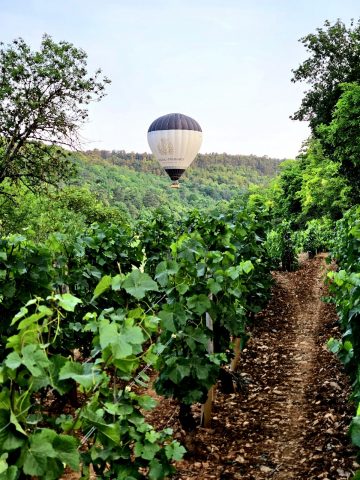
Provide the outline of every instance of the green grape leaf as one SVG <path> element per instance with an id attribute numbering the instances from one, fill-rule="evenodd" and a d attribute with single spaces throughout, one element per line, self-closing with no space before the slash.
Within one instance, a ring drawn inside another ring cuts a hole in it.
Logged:
<path id="1" fill-rule="evenodd" d="M 112 345 L 113 343 L 117 341 L 118 335 L 118 328 L 115 322 L 111 323 L 110 324 L 109 320 L 105 319 L 100 322 L 99 331 L 100 344 L 102 349 L 105 349 L 108 345 Z"/>
<path id="2" fill-rule="evenodd" d="M 122 274 L 118 274 L 112 278 L 112 280 L 111 284 L 112 290 L 116 291 L 120 290 L 121 286 L 122 283 L 124 279 L 124 275 Z"/>
<path id="3" fill-rule="evenodd" d="M 197 376 L 200 380 L 204 380 L 208 378 L 209 376 L 210 370 L 210 366 L 202 365 L 195 365 L 195 368 Z"/>
<path id="4" fill-rule="evenodd" d="M 14 316 L 12 322 L 11 321 L 11 326 L 15 324 L 15 323 L 26 315 L 27 315 L 28 311 L 29 310 L 25 307 L 21 307 L 20 311 Z"/>
<path id="5" fill-rule="evenodd" d="M 175 364 L 173 368 L 171 370 L 168 375 L 169 379 L 173 381 L 176 384 L 180 383 L 182 379 L 190 374 L 190 367 L 187 365 Z"/>
<path id="6" fill-rule="evenodd" d="M 163 261 L 158 264 L 158 265 L 156 269 L 155 276 L 155 278 L 162 287 L 165 287 L 168 283 L 168 281 L 169 275 L 173 275 L 177 273 L 179 270 L 179 265 L 174 261 Z"/>
<path id="7" fill-rule="evenodd" d="M 122 284 L 122 288 L 124 288 L 126 292 L 138 299 L 143 299 L 147 291 L 158 291 L 158 286 L 156 282 L 146 273 L 144 273 L 137 269 L 135 269 L 130 273 L 128 274 Z"/>
<path id="8" fill-rule="evenodd" d="M 94 300 L 101 295 L 107 290 L 109 289 L 112 284 L 112 280 L 111 276 L 107 275 L 106 275 L 102 277 L 100 281 L 97 285 L 95 289 L 93 294 L 92 301 Z"/>
<path id="9" fill-rule="evenodd" d="M 153 443 L 154 443 L 160 439 L 161 435 L 160 433 L 154 430 L 151 430 L 145 433 L 145 438 L 148 442 Z"/>
<path id="10" fill-rule="evenodd" d="M 21 352 L 23 356 L 22 361 L 23 365 L 26 366 L 31 373 L 35 377 L 42 376 L 44 373 L 43 369 L 49 367 L 51 364 L 46 354 L 38 345 L 31 344 L 24 347 Z"/>
<path id="11" fill-rule="evenodd" d="M 57 436 L 56 432 L 50 429 L 44 428 L 38 433 L 33 434 L 30 438 L 30 449 L 37 454 L 42 455 L 45 457 L 55 458 L 57 455 L 52 445 L 52 443 Z"/>
<path id="12" fill-rule="evenodd" d="M 123 359 L 132 355 L 132 346 L 128 340 L 127 339 L 125 335 L 119 334 L 118 334 L 111 345 L 111 349 L 114 357 L 117 360 Z"/>
<path id="13" fill-rule="evenodd" d="M 29 440 L 30 444 L 30 448 L 26 450 L 25 455 L 24 468 L 23 466 L 24 471 L 27 475 L 38 476 L 45 474 L 48 466 L 48 458 L 57 458 L 57 453 L 54 449 L 52 443 L 57 436 L 55 431 L 48 429 L 44 429 L 32 435 Z"/>
<path id="14" fill-rule="evenodd" d="M 211 293 L 215 294 L 215 295 L 222 290 L 222 286 L 212 278 L 211 278 L 207 280 L 207 285 Z"/>
<path id="15" fill-rule="evenodd" d="M 174 315 L 172 312 L 168 312 L 164 310 L 160 311 L 158 315 L 161 320 L 160 324 L 162 329 L 165 330 L 175 333 L 176 332 L 176 328 L 174 322 Z"/>
<path id="16" fill-rule="evenodd" d="M 46 471 L 47 465 L 47 459 L 41 455 L 35 453 L 30 449 L 25 452 L 24 459 L 24 464 L 23 469 L 25 474 L 33 476 L 39 476 L 43 475 Z"/>
<path id="17" fill-rule="evenodd" d="M 240 263 L 240 266 L 243 272 L 247 274 L 254 270 L 254 267 L 251 261 L 249 260 L 248 260 Z"/>
<path id="18" fill-rule="evenodd" d="M 117 414 L 120 415 L 130 415 L 134 410 L 133 406 L 129 404 L 114 403 L 106 402 L 105 407 L 108 412 L 113 415 Z"/>
<path id="19" fill-rule="evenodd" d="M 149 467 L 150 467 L 149 471 L 148 476 L 150 480 L 163 480 L 167 473 L 168 473 L 165 469 L 163 465 L 156 459 L 154 459 L 150 462 Z"/>
<path id="20" fill-rule="evenodd" d="M 82 364 L 75 362 L 71 361 L 67 361 L 65 365 L 61 369 L 59 373 L 59 380 L 72 379 L 78 383 L 86 389 L 92 388 L 96 382 L 99 376 L 97 371 L 94 368 L 94 364 L 89 362 Z"/>
<path id="21" fill-rule="evenodd" d="M 140 345 L 143 343 L 144 339 L 144 335 L 140 327 L 138 326 L 132 326 L 128 327 L 125 327 L 122 332 L 122 334 L 129 343 L 133 345 Z"/>
<path id="22" fill-rule="evenodd" d="M 237 266 L 230 266 L 226 271 L 226 275 L 232 279 L 233 280 L 237 279 L 239 277 L 240 271 L 239 267 Z"/>
<path id="23" fill-rule="evenodd" d="M 138 397 L 138 403 L 140 407 L 146 410 L 150 410 L 156 407 L 157 403 L 157 402 L 153 397 L 146 395 L 142 395 Z"/>
<path id="24" fill-rule="evenodd" d="M 353 443 L 355 445 L 360 448 L 360 416 L 357 416 L 353 418 L 351 423 L 349 432 Z"/>
<path id="25" fill-rule="evenodd" d="M 4 472 L 8 469 L 8 465 L 6 459 L 7 461 L 8 455 L 7 453 L 3 453 L 0 458 L 0 474 Z"/>
<path id="26" fill-rule="evenodd" d="M 105 423 L 103 419 L 93 412 L 87 408 L 81 415 L 81 417 L 89 421 L 92 426 L 96 427 L 98 431 L 99 431 L 109 439 L 118 445 L 120 442 L 120 427 L 119 423 L 109 424 L 111 423 Z"/>
<path id="27" fill-rule="evenodd" d="M 59 305 L 65 310 L 67 311 L 74 312 L 74 310 L 77 304 L 82 303 L 82 300 L 76 297 L 69 293 L 64 293 L 66 294 L 56 294 L 55 297 L 58 301 Z"/>
<path id="28" fill-rule="evenodd" d="M 165 446 L 165 450 L 166 456 L 169 460 L 176 461 L 177 461 L 181 460 L 186 452 L 186 449 L 177 441 L 173 441 L 173 442 Z"/>
<path id="29" fill-rule="evenodd" d="M 2 450 L 9 451 L 14 450 L 22 446 L 25 442 L 25 438 L 23 437 L 16 436 L 13 432 L 8 429 L 6 438 L 3 443 L 2 446 Z"/>
<path id="30" fill-rule="evenodd" d="M 11 352 L 7 357 L 5 361 L 5 365 L 9 368 L 13 370 L 17 369 L 22 363 L 22 360 L 18 353 L 14 352 Z"/>
<path id="31" fill-rule="evenodd" d="M 0 480 L 17 480 L 17 478 L 19 478 L 18 472 L 18 468 L 15 466 L 10 466 L 7 470 L 2 473 L 0 473 Z"/>
<path id="32" fill-rule="evenodd" d="M 211 302 L 208 297 L 208 296 L 204 294 L 199 294 L 201 295 L 194 295 L 190 297 L 187 301 L 187 305 L 189 309 L 200 315 L 201 315 L 211 308 Z"/>
<path id="33" fill-rule="evenodd" d="M 57 435 L 53 442 L 53 448 L 56 450 L 57 454 L 61 461 L 71 467 L 73 470 L 78 471 L 80 463 L 80 457 L 78 449 L 78 443 L 75 437 L 67 435 Z"/>
<path id="34" fill-rule="evenodd" d="M 147 441 L 146 442 L 143 446 L 141 457 L 146 460 L 153 460 L 156 454 L 160 449 L 161 448 L 158 444 L 154 443 L 151 443 Z"/>

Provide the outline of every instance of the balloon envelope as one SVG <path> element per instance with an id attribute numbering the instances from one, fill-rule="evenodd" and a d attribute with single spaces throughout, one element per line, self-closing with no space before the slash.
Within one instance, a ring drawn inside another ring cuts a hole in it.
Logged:
<path id="1" fill-rule="evenodd" d="M 152 152 L 173 181 L 177 181 L 194 159 L 200 148 L 202 141 L 202 131 L 200 125 L 192 118 L 179 113 L 171 113 L 158 118 L 150 125 L 147 135 L 149 145 Z"/>

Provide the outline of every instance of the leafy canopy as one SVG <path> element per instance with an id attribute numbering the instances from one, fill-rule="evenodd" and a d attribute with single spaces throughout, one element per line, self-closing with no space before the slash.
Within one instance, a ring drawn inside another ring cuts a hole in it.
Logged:
<path id="1" fill-rule="evenodd" d="M 331 123 L 328 125 L 320 125 L 318 131 L 325 149 L 333 159 L 341 165 L 340 173 L 347 178 L 352 186 L 352 195 L 354 203 L 359 203 L 360 197 L 360 138 L 359 134 L 360 128 L 360 85 L 356 83 L 351 84 L 341 84 L 343 92 L 335 107 L 333 114 Z"/>
<path id="2" fill-rule="evenodd" d="M 5 178 L 16 184 L 20 181 L 30 188 L 38 187 L 44 182 L 56 184 L 59 180 L 67 178 L 72 172 L 73 168 L 64 151 L 59 145 L 73 147 L 77 145 L 79 128 L 88 116 L 87 105 L 92 101 L 101 99 L 104 95 L 105 85 L 110 82 L 106 77 L 100 78 L 102 70 L 97 70 L 91 77 L 87 73 L 87 54 L 66 41 L 55 43 L 49 35 L 44 34 L 39 51 L 32 51 L 22 38 L 17 39 L 7 46 L 0 43 L 0 193 L 4 193 L 1 185 Z"/>
<path id="3" fill-rule="evenodd" d="M 339 174 L 341 164 L 325 155 L 322 144 L 319 139 L 310 138 L 307 143 L 306 148 L 296 160 L 284 162 L 281 170 L 281 174 L 276 181 L 279 191 L 274 190 L 275 205 L 273 211 L 275 218 L 291 219 L 295 226 L 303 228 L 308 221 L 325 216 L 336 220 L 340 218 L 349 205 L 351 188 L 347 180 Z"/>
<path id="4" fill-rule="evenodd" d="M 342 92 L 340 84 L 344 82 L 360 82 L 360 19 L 356 23 L 352 20 L 349 28 L 339 19 L 333 24 L 326 20 L 323 28 L 318 28 L 315 33 L 309 34 L 299 40 L 306 48 L 310 55 L 297 69 L 293 70 L 292 82 L 305 82 L 310 85 L 310 90 L 306 91 L 299 110 L 291 117 L 296 120 L 304 120 L 309 121 L 313 132 L 316 136 L 316 127 L 320 124 L 330 124 L 332 112 Z"/>

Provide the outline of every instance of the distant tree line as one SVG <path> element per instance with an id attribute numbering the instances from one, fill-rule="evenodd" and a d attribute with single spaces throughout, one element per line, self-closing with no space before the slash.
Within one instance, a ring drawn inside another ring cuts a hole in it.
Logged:
<path id="1" fill-rule="evenodd" d="M 192 169 L 196 168 L 203 169 L 212 169 L 221 165 L 227 168 L 232 167 L 243 167 L 257 170 L 259 175 L 274 176 L 279 172 L 279 165 L 283 160 L 266 156 L 246 155 L 233 155 L 225 153 L 214 153 L 198 154 L 191 166 Z M 95 158 L 100 158 L 114 165 L 126 166 L 137 171 L 150 172 L 159 175 L 163 175 L 163 170 L 156 159 L 150 154 L 145 152 L 143 153 L 127 152 L 124 150 L 111 150 L 113 151 L 93 149 L 85 152 L 86 155 Z"/>

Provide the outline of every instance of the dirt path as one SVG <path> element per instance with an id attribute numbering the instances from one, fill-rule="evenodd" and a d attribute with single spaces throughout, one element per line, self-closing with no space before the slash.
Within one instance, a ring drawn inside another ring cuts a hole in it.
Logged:
<path id="1" fill-rule="evenodd" d="M 216 479 L 220 480 L 235 479 L 260 480 L 270 478 L 276 480 L 324 479 L 332 480 L 349 479 L 357 467 L 354 454 L 348 441 L 347 432 L 353 410 L 347 401 L 350 392 L 347 379 L 335 357 L 326 350 L 325 343 L 329 337 L 338 335 L 335 312 L 332 305 L 325 304 L 320 300 L 323 295 L 323 277 L 326 268 L 324 258 L 320 256 L 312 260 L 304 261 L 299 271 L 290 273 L 278 272 L 274 274 L 276 282 L 271 303 L 257 320 L 252 339 L 242 355 L 239 368 L 243 382 L 248 385 L 244 393 L 224 396 L 218 393 L 214 407 L 213 430 L 200 430 L 195 439 L 184 438 L 190 452 L 187 459 L 180 464 L 176 479 Z"/>
<path id="2" fill-rule="evenodd" d="M 274 388 L 268 390 L 268 396 L 267 400 L 270 404 L 270 408 L 264 422 L 275 432 L 268 438 L 268 443 L 271 447 L 271 455 L 274 463 L 277 467 L 272 473 L 274 479 L 284 480 L 289 478 L 289 473 L 300 476 L 304 468 L 303 462 L 313 453 L 304 442 L 305 437 L 313 405 L 307 401 L 307 388 L 311 385 L 318 362 L 318 351 L 316 343 L 316 336 L 322 324 L 323 318 L 322 285 L 323 267 L 313 273 L 312 269 L 308 269 L 306 277 L 304 275 L 279 273 L 275 275 L 278 287 L 284 293 L 280 296 L 283 304 L 277 313 L 283 317 L 284 325 L 280 336 L 276 339 L 281 354 L 277 356 L 280 365 L 274 367 L 283 371 L 283 375 L 279 376 L 278 371 L 270 377 L 275 383 Z"/>

